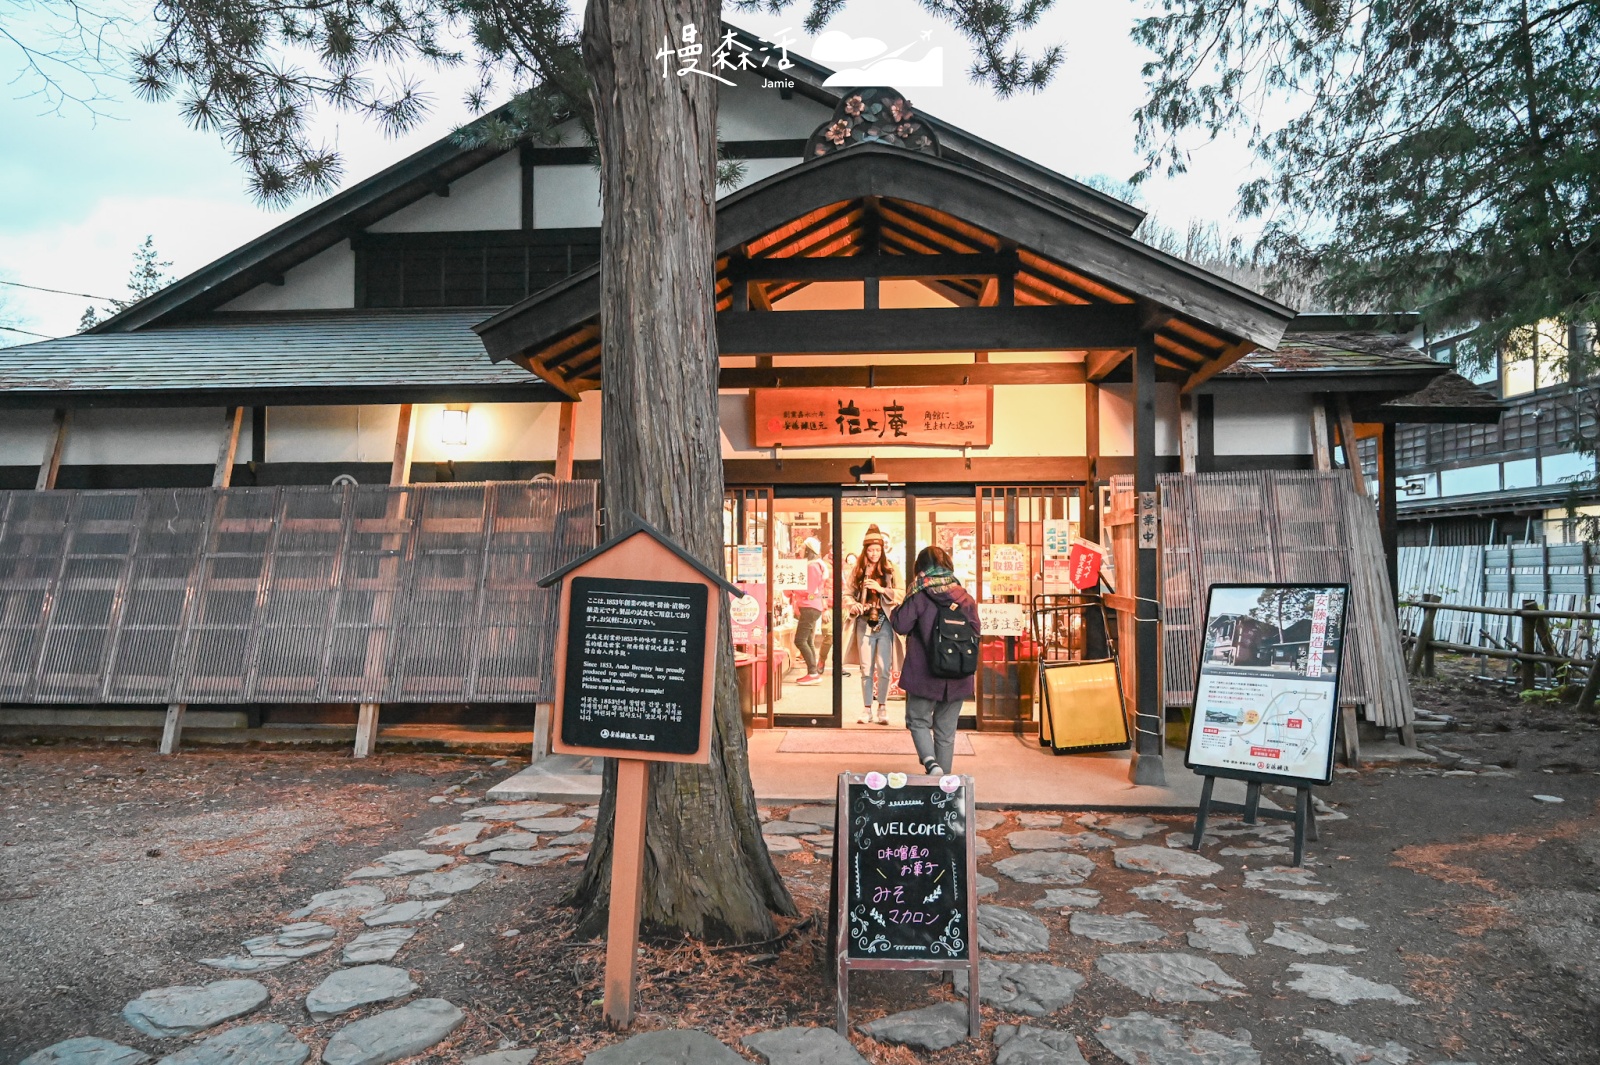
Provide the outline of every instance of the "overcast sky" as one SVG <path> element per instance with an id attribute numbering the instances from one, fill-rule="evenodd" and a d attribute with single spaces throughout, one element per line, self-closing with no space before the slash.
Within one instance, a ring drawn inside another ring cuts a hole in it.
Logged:
<path id="1" fill-rule="evenodd" d="M 267 210 L 250 201 L 242 172 L 213 135 L 188 130 L 173 104 L 139 103 L 123 90 L 99 118 L 72 104 L 53 114 L 25 93 L 34 86 L 25 77 L 0 88 L 0 279 L 102 296 L 124 296 L 132 250 L 149 234 L 181 277 L 310 206 L 307 200 L 283 210 Z M 951 30 L 925 13 L 914 0 L 855 0 L 829 27 L 855 37 L 880 39 L 891 51 L 932 31 L 932 44 L 944 46 L 944 87 L 903 89 L 921 109 L 1069 175 L 1126 178 L 1138 168 L 1131 114 L 1144 97 L 1139 68 L 1148 58 L 1128 37 L 1145 0 L 1056 0 L 1056 7 L 1027 39 L 1029 45 L 1063 42 L 1066 60 L 1054 83 L 1042 93 L 1002 101 L 966 80 L 967 49 Z M 1189 174 L 1177 180 L 1156 180 L 1143 187 L 1144 207 L 1180 229 L 1191 220 L 1216 221 L 1230 228 L 1237 187 L 1250 169 L 1250 155 L 1237 143 L 1196 143 Z M 434 108 L 427 122 L 400 140 L 389 140 L 354 117 L 328 118 L 322 132 L 344 152 L 346 184 L 362 179 L 442 136 L 470 116 L 460 101 L 464 75 L 448 73 L 434 79 Z M 72 333 L 88 300 L 0 286 L 0 323 L 49 335 Z M 737 16 L 732 21 L 768 35 L 789 26 L 802 54 L 811 54 L 798 11 L 787 16 Z M 19 57 L 0 44 L 0 63 L 8 76 L 18 69 Z M 0 344 L 32 339 L 0 331 Z"/>

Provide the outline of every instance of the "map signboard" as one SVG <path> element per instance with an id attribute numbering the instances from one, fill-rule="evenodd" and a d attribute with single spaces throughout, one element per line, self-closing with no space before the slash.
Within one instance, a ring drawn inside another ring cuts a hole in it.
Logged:
<path id="1" fill-rule="evenodd" d="M 1302 787 L 1331 781 L 1348 585 L 1220 584 L 1210 587 L 1186 765 L 1198 773 L 1278 782 Z"/>

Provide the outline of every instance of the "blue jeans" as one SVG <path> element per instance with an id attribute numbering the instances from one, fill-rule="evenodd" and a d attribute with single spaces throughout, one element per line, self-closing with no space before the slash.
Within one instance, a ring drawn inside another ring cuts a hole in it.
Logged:
<path id="1" fill-rule="evenodd" d="M 876 702 L 886 703 L 893 660 L 894 634 L 885 617 L 874 632 L 863 625 L 859 645 L 862 674 L 863 706 L 874 703 L 874 676 L 876 676 Z"/>

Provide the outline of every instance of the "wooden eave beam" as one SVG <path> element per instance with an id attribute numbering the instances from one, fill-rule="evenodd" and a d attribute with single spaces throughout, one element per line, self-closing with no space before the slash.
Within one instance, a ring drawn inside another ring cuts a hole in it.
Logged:
<path id="1" fill-rule="evenodd" d="M 999 250 L 999 238 L 981 239 L 967 236 L 943 226 L 937 221 L 900 211 L 898 206 L 885 203 L 880 209 L 882 218 L 902 230 L 908 231 L 933 242 L 948 251 L 956 251 L 967 254 L 995 252 Z"/>
<path id="2" fill-rule="evenodd" d="M 934 351 L 1078 350 L 1127 349 L 1136 343 L 1137 315 L 1132 306 L 1073 306 L 791 311 L 762 316 L 727 312 L 718 315 L 718 349 L 724 355 L 765 355 L 923 352 Z"/>
<path id="3" fill-rule="evenodd" d="M 512 360 L 571 400 L 577 401 L 578 394 L 565 377 L 546 368 L 542 361 L 535 357 L 523 354 L 510 356 Z"/>
<path id="4" fill-rule="evenodd" d="M 1258 347 L 1253 341 L 1242 340 L 1225 348 L 1222 353 L 1208 361 L 1206 365 L 1190 374 L 1181 387 L 1181 392 L 1189 392 Z"/>
<path id="5" fill-rule="evenodd" d="M 948 239 L 969 244 L 986 251 L 1000 251 L 1005 245 L 1004 238 L 954 215 L 910 201 L 892 201 L 892 208 L 946 235 Z"/>
<path id="6" fill-rule="evenodd" d="M 1016 257 L 1005 253 L 960 255 L 956 254 L 917 255 L 868 253 L 850 256 L 765 258 L 730 264 L 730 277 L 734 280 L 789 281 L 856 280 L 871 277 L 883 279 L 966 279 L 992 277 L 1016 271 Z"/>
<path id="7" fill-rule="evenodd" d="M 1096 382 L 1103 380 L 1133 354 L 1131 345 L 1114 350 L 1098 351 L 1088 353 L 1085 362 L 1087 381 Z"/>
<path id="8" fill-rule="evenodd" d="M 951 363 L 918 365 L 830 366 L 791 366 L 771 368 L 726 367 L 719 372 L 719 387 L 727 389 L 837 387 L 903 387 L 923 385 L 1032 385 L 1085 383 L 1086 377 L 1083 363 L 1052 362 L 1048 363 Z"/>
<path id="9" fill-rule="evenodd" d="M 779 258 L 794 253 L 793 249 L 804 246 L 816 234 L 825 231 L 829 233 L 852 228 L 859 224 L 862 213 L 859 204 L 853 204 L 838 212 L 831 212 L 803 225 L 782 227 L 767 235 L 777 238 L 768 243 L 763 243 L 766 237 L 758 238 L 749 242 L 751 260 L 768 257 Z"/>

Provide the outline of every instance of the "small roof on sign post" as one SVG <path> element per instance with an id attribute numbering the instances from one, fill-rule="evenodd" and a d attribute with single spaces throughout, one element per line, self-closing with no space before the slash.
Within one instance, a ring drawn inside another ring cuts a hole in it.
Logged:
<path id="1" fill-rule="evenodd" d="M 538 584 L 542 587 L 550 587 L 571 572 L 638 535 L 646 535 L 668 550 L 707 579 L 733 596 L 744 597 L 746 593 L 687 552 L 678 544 L 659 530 L 631 512 L 625 511 L 622 515 L 624 530 L 588 552 L 540 578 Z"/>

